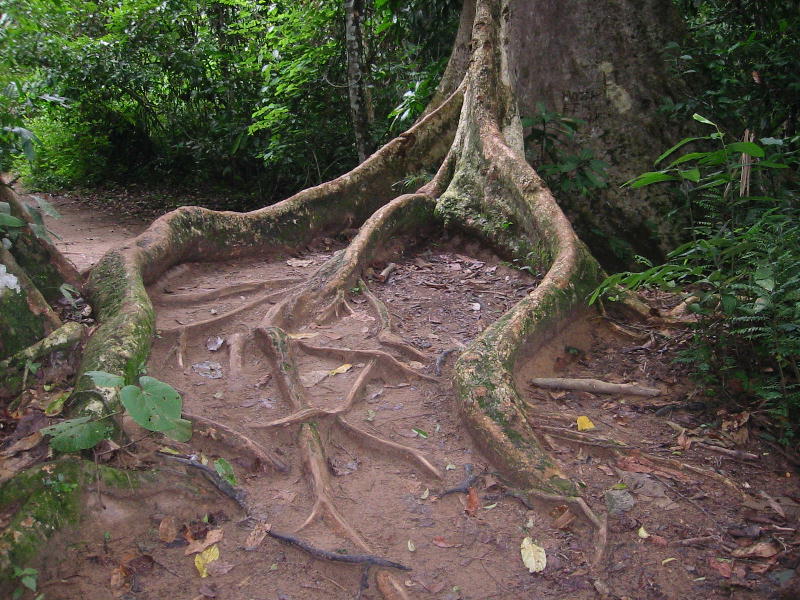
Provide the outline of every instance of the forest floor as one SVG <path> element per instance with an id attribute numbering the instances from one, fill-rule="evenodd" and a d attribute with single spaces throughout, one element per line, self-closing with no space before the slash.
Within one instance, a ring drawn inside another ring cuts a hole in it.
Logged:
<path id="1" fill-rule="evenodd" d="M 361 567 L 315 558 L 295 546 L 264 536 L 264 522 L 335 554 L 361 552 L 341 531 L 346 522 L 361 536 L 373 554 L 412 568 L 391 573 L 412 599 L 645 599 L 800 598 L 800 488 L 795 460 L 763 437 L 764 413 L 719 408 L 695 389 L 688 368 L 673 361 L 691 333 L 659 324 L 615 322 L 587 310 L 534 355 L 521 357 L 514 373 L 527 407 L 526 417 L 568 474 L 581 483 L 583 498 L 598 513 L 608 513 L 608 537 L 601 569 L 591 567 L 598 536 L 565 506 L 523 504 L 484 457 L 461 425 L 450 374 L 457 352 L 537 284 L 537 275 L 517 270 L 488 251 L 453 237 L 410 247 L 398 238 L 394 254 L 371 268 L 365 285 L 350 291 L 347 311 L 330 322 L 293 331 L 299 376 L 308 405 L 331 412 L 317 416 L 318 432 L 326 449 L 327 493 L 313 487 L 296 446 L 299 424 L 280 422 L 298 412 L 283 390 L 267 358 L 247 333 L 288 287 L 309 276 L 347 240 L 323 238 L 307 248 L 238 260 L 177 266 L 150 287 L 159 327 L 147 373 L 172 385 L 182 394 L 185 411 L 197 418 L 192 441 L 182 445 L 131 430 L 137 446 L 101 456 L 113 465 L 158 470 L 157 481 L 136 489 L 92 488 L 81 524 L 56 534 L 42 558 L 39 581 L 47 599 L 177 599 L 274 600 L 379 598 L 374 581 L 364 590 Z M 91 266 L 108 249 L 140 233 L 148 223 L 116 206 L 101 209 L 71 195 L 49 198 L 63 217 L 47 223 L 61 238 L 57 244 L 81 270 Z M 378 368 L 364 351 L 378 350 L 378 321 L 368 294 L 383 300 L 393 317 L 394 332 L 419 352 L 417 358 L 395 354 L 405 368 Z M 159 452 L 165 449 L 203 461 L 228 460 L 246 497 L 247 511 L 193 470 Z M 658 388 L 655 397 L 548 390 L 531 383 L 540 377 L 589 378 Z M 530 573 L 521 560 L 520 544 L 528 536 L 545 551 L 548 563 L 541 573 Z M 343 520 L 338 524 L 326 514 L 301 528 L 321 496 L 330 499 Z M 197 555 L 205 547 L 218 554 L 201 578 Z M 578 432 L 578 417 L 588 417 L 594 427 Z M 3 447 L 18 439 L 6 415 L 8 437 Z M 390 261 L 395 266 L 385 278 L 379 275 Z M 463 491 L 444 493 L 464 483 Z"/>

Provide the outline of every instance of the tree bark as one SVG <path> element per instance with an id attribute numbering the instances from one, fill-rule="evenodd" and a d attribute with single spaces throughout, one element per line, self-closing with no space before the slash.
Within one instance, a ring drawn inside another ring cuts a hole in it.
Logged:
<path id="1" fill-rule="evenodd" d="M 363 0 L 345 0 L 345 33 L 349 98 L 350 102 L 350 110 L 359 162 L 363 162 L 372 150 L 369 133 L 370 118 L 369 97 L 367 86 L 367 71 L 364 56 L 363 23 L 365 6 Z"/>

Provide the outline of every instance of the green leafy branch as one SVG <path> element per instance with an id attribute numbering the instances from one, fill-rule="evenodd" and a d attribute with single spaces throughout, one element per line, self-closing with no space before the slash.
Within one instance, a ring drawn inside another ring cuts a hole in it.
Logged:
<path id="1" fill-rule="evenodd" d="M 181 418 L 182 402 L 180 394 L 170 385 L 152 377 L 146 376 L 139 377 L 139 385 L 125 385 L 123 377 L 100 371 L 89 371 L 84 374 L 89 376 L 98 388 L 112 389 L 117 393 L 124 408 L 137 424 L 150 431 L 162 433 L 169 438 L 181 442 L 188 441 L 192 434 L 192 426 L 190 421 Z M 92 448 L 102 440 L 110 438 L 114 430 L 110 420 L 117 413 L 112 413 L 98 418 L 85 416 L 67 420 L 43 429 L 42 432 L 51 436 L 51 447 L 60 452 L 74 452 Z"/>

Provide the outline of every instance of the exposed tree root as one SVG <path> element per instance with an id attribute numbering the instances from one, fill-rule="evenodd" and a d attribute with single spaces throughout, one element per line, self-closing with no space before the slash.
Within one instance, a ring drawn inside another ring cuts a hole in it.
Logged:
<path id="1" fill-rule="evenodd" d="M 577 513 L 585 518 L 586 521 L 594 527 L 596 531 L 595 542 L 595 550 L 592 562 L 595 566 L 599 566 L 602 562 L 606 551 L 608 532 L 606 519 L 605 515 L 597 516 L 582 498 L 549 493 L 534 489 L 530 489 L 523 492 L 534 498 L 548 502 L 563 503 L 575 508 Z"/>
<path id="2" fill-rule="evenodd" d="M 233 486 L 218 474 L 215 470 L 208 466 L 203 464 L 190 455 L 189 457 L 176 455 L 159 451 L 158 454 L 165 458 L 179 462 L 198 471 L 218 489 L 223 494 L 238 504 L 242 509 L 247 510 L 247 505 L 245 501 L 245 494 L 244 490 Z"/>
<path id="3" fill-rule="evenodd" d="M 380 343 L 393 348 L 410 358 L 419 361 L 426 361 L 430 359 L 426 354 L 414 348 L 392 331 L 392 321 L 391 316 L 385 304 L 374 295 L 369 289 L 363 280 L 359 280 L 359 287 L 375 311 L 378 315 L 380 322 L 380 327 L 377 338 Z"/>
<path id="4" fill-rule="evenodd" d="M 276 298 L 284 296 L 292 290 L 281 290 L 260 296 L 247 302 L 242 305 L 223 314 L 199 321 L 183 325 L 163 328 L 160 329 L 161 334 L 164 335 L 176 332 L 181 333 L 185 332 L 188 333 L 207 328 L 212 325 L 219 327 L 229 322 L 235 317 L 247 311 L 272 302 Z"/>
<path id="5" fill-rule="evenodd" d="M 362 391 L 372 373 L 375 363 L 374 359 L 362 370 L 347 396 L 343 404 L 338 407 L 330 409 L 326 409 L 319 407 L 308 406 L 282 418 L 263 424 L 251 424 L 250 427 L 256 429 L 263 429 L 277 427 L 281 427 L 308 422 L 317 418 L 338 415 L 351 409 L 358 396 Z"/>
<path id="6" fill-rule="evenodd" d="M 380 437 L 372 434 L 348 422 L 341 415 L 337 417 L 336 422 L 345 432 L 355 439 L 379 451 L 387 451 L 398 454 L 403 457 L 416 463 L 433 476 L 438 479 L 443 479 L 443 474 L 440 469 L 435 466 L 419 451 L 415 449 Z"/>
<path id="7" fill-rule="evenodd" d="M 26 271 L 19 266 L 15 258 L 4 246 L 0 244 L 0 263 L 6 266 L 7 272 L 16 277 L 20 286 L 24 292 L 28 306 L 32 314 L 41 318 L 46 325 L 45 333 L 48 334 L 62 325 L 61 320 L 45 299 L 40 291 L 29 277 Z"/>
<path id="8" fill-rule="evenodd" d="M 175 307 L 184 307 L 225 298 L 250 292 L 280 287 L 293 286 L 304 280 L 300 278 L 283 278 L 257 282 L 246 282 L 206 292 L 176 294 L 163 292 L 155 299 L 159 304 Z"/>
<path id="9" fill-rule="evenodd" d="M 337 347 L 315 346 L 298 339 L 297 346 L 304 351 L 311 355 L 339 359 L 343 361 L 376 360 L 386 370 L 397 375 L 409 377 L 431 382 L 437 382 L 437 379 L 426 375 L 402 363 L 388 353 L 377 350 L 359 350 Z"/>
<path id="10" fill-rule="evenodd" d="M 547 389 L 583 391 L 602 394 L 613 394 L 643 396 L 652 397 L 661 395 L 661 391 L 655 388 L 646 387 L 635 384 L 617 384 L 594 379 L 552 378 L 534 378 L 529 381 L 535 386 Z"/>
<path id="11" fill-rule="evenodd" d="M 254 332 L 257 344 L 273 363 L 275 380 L 293 414 L 264 426 L 296 425 L 298 445 L 316 502 L 303 527 L 321 518 L 366 553 L 370 553 L 367 543 L 337 510 L 330 487 L 324 444 L 316 419 L 328 418 L 359 442 L 409 458 L 438 479 L 443 474 L 416 450 L 378 437 L 349 423 L 343 416 L 345 410 L 316 408 L 309 405 L 292 356 L 295 351 L 350 362 L 364 361 L 396 376 L 440 383 L 381 350 L 314 346 L 286 335 L 309 323 L 331 320 L 349 310 L 345 294 L 360 280 L 369 261 L 377 259 L 387 237 L 398 235 L 416 236 L 435 225 L 459 230 L 495 249 L 499 254 L 546 273 L 539 286 L 473 341 L 454 364 L 460 411 L 474 440 L 507 477 L 533 497 L 571 505 L 596 529 L 595 564 L 602 558 L 607 536 L 605 524 L 577 495 L 579 489 L 543 447 L 525 416 L 525 405 L 516 390 L 512 374 L 517 360 L 562 328 L 601 277 L 600 267 L 577 237 L 542 180 L 524 160 L 522 129 L 513 97 L 507 52 L 507 2 L 500 0 L 478 0 L 473 22 L 472 3 L 467 2 L 455 51 L 435 100 L 420 122 L 345 175 L 272 206 L 246 214 L 210 211 L 194 207 L 184 207 L 157 220 L 146 232 L 122 248 L 109 252 L 91 272 L 89 287 L 102 325 L 88 345 L 82 369 L 120 373 L 133 381 L 147 356 L 155 325 L 152 305 L 144 287 L 176 263 L 202 259 L 223 259 L 306 243 L 316 236 L 360 226 L 359 231 L 345 250 L 336 253 L 306 281 L 274 295 L 264 294 L 221 316 L 164 331 L 177 336 L 177 356 L 182 365 L 189 335 L 213 325 L 217 327 L 243 312 L 275 299 Z M 421 362 L 430 360 L 391 331 L 391 318 L 385 306 L 364 286 L 365 293 L 380 322 L 377 341 Z M 439 165 L 435 178 L 416 193 L 393 198 L 392 185 L 406 174 Z M 90 393 L 81 397 L 72 413 L 92 415 L 112 410 Z M 402 585 L 382 570 L 376 578 L 386 598 L 407 597 Z M 345 403 L 349 409 L 369 376 L 372 367 L 364 370 Z M 233 370 L 240 360 L 236 337 L 229 352 Z M 88 378 L 82 378 L 78 391 L 94 391 Z M 224 297 L 211 295 L 198 295 L 204 301 Z M 179 304 L 188 298 L 162 299 Z"/>
<path id="12" fill-rule="evenodd" d="M 297 530 L 300 531 L 320 518 L 325 518 L 334 529 L 347 538 L 364 552 L 371 553 L 369 545 L 358 532 L 339 511 L 334 502 L 330 488 L 330 478 L 322 439 L 317 424 L 312 422 L 299 424 L 298 441 L 313 493 L 316 499 L 310 514 Z M 296 364 L 292 355 L 292 341 L 280 328 L 270 327 L 257 329 L 264 351 L 273 363 L 279 388 L 296 413 L 309 407 L 299 380 Z M 378 586 L 387 598 L 395 597 L 402 598 L 407 597 L 400 583 L 386 572 L 379 572 L 376 577 Z M 366 381 L 366 376 L 352 387 L 356 391 L 363 387 Z"/>
<path id="13" fill-rule="evenodd" d="M 226 442 L 234 448 L 248 454 L 262 465 L 280 473 L 289 473 L 289 467 L 286 463 L 258 443 L 241 433 L 221 423 L 205 417 L 184 412 L 183 417 L 193 422 L 196 427 L 205 428 L 213 431 L 226 438 Z"/>

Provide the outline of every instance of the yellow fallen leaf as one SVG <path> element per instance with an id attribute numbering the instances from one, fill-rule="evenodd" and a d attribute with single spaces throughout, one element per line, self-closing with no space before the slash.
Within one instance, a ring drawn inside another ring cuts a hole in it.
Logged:
<path id="1" fill-rule="evenodd" d="M 410 552 L 414 552 L 416 551 L 416 547 L 413 541 L 412 540 L 408 540 L 407 545 L 407 547 Z"/>
<path id="2" fill-rule="evenodd" d="M 638 537 L 642 539 L 645 539 L 650 537 L 650 535 L 643 526 L 640 526 L 640 527 L 637 532 Z"/>
<path id="3" fill-rule="evenodd" d="M 672 556 L 661 561 L 662 566 L 663 566 L 673 561 L 678 560 Z"/>
<path id="4" fill-rule="evenodd" d="M 579 416 L 577 419 L 577 425 L 578 431 L 589 431 L 595 429 L 594 423 L 586 416 Z"/>
<path id="5" fill-rule="evenodd" d="M 195 566 L 201 578 L 206 578 L 208 575 L 207 565 L 212 562 L 219 559 L 219 549 L 217 545 L 213 545 L 195 556 Z"/>
<path id="6" fill-rule="evenodd" d="M 348 371 L 352 368 L 353 364 L 346 363 L 334 369 L 329 372 L 330 375 L 335 375 L 344 373 Z"/>
<path id="7" fill-rule="evenodd" d="M 530 573 L 541 572 L 546 566 L 546 557 L 545 550 L 541 547 L 533 543 L 531 537 L 525 537 L 522 542 L 520 548 L 522 560 L 524 564 L 528 569 Z"/>
<path id="8" fill-rule="evenodd" d="M 300 333 L 288 333 L 288 337 L 292 339 L 308 339 L 316 337 L 319 334 L 315 333 L 302 332 Z"/>

